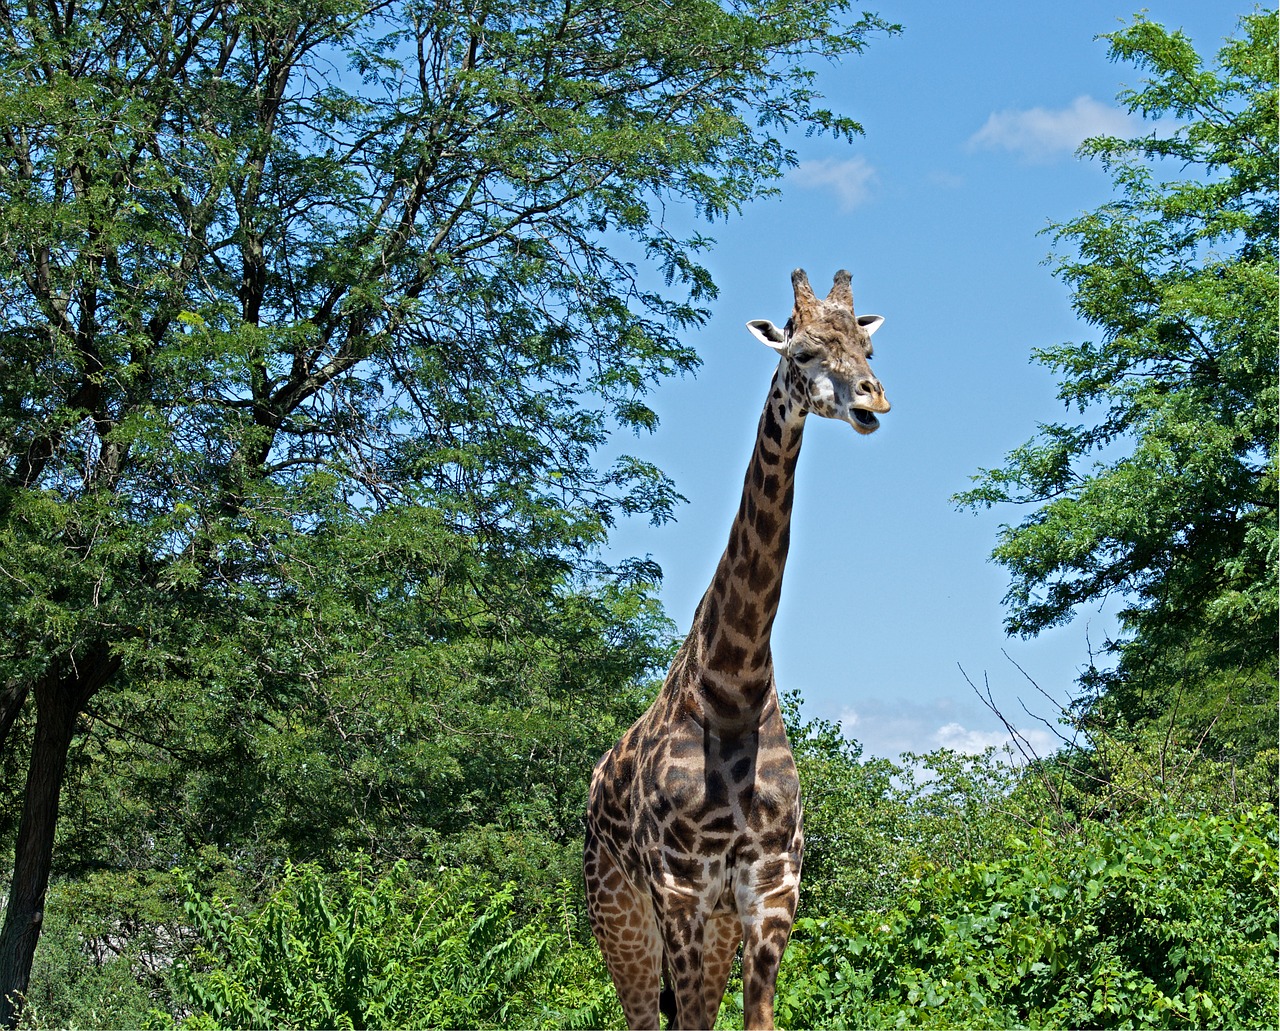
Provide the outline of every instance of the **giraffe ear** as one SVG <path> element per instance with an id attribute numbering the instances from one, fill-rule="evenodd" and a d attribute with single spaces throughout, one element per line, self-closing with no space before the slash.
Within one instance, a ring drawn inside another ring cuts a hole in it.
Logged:
<path id="1" fill-rule="evenodd" d="M 752 335 L 775 351 L 781 352 L 785 350 L 787 339 L 785 332 L 777 327 L 770 320 L 750 320 L 746 325 Z"/>
<path id="2" fill-rule="evenodd" d="M 872 314 L 858 316 L 858 323 L 866 332 L 870 336 L 876 332 L 885 321 L 882 316 Z"/>

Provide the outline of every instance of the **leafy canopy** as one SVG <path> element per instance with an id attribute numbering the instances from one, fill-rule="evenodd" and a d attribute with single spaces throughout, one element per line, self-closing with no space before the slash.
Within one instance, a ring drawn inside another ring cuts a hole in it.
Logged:
<path id="1" fill-rule="evenodd" d="M 644 396 L 658 380 L 697 364 L 680 335 L 702 321 L 715 285 L 696 257 L 711 241 L 670 229 L 669 204 L 718 219 L 770 190 L 793 158 L 775 137 L 789 127 L 852 134 L 857 123 L 819 107 L 811 62 L 857 53 L 880 20 L 851 17 L 848 3 L 396 3 L 190 0 L 165 9 L 138 3 L 57 4 L 0 14 L 0 543 L 1 742 L 34 684 L 79 705 L 114 679 L 239 680 L 235 646 L 204 647 L 213 633 L 242 635 L 240 651 L 269 659 L 263 686 L 273 691 L 331 675 L 334 651 L 358 652 L 398 622 L 380 607 L 461 585 L 483 612 L 501 600 L 587 591 L 602 578 L 624 588 L 651 582 L 658 572 L 643 562 L 602 569 L 596 551 L 620 513 L 667 519 L 679 496 L 661 471 L 631 456 L 600 465 L 599 450 L 614 430 L 655 426 Z M 306 592 L 341 562 L 344 620 L 309 619 Z M 263 638 L 300 630 L 309 646 L 283 660 Z M 385 583 L 391 552 L 407 563 Z"/>
<path id="2" fill-rule="evenodd" d="M 73 865 L 126 861 L 107 825 L 130 835 L 127 862 L 162 865 L 213 840 L 247 860 L 360 844 L 398 854 L 480 827 L 470 846 L 527 866 L 570 847 L 583 775 L 663 661 L 666 627 L 646 593 L 659 573 L 650 562 L 601 562 L 607 530 L 625 513 L 668 519 L 679 497 L 663 472 L 634 456 L 602 457 L 612 435 L 657 424 L 645 398 L 656 382 L 697 366 L 684 335 L 704 321 L 715 287 L 699 258 L 712 241 L 671 226 L 724 218 L 771 189 L 794 159 L 779 139 L 787 129 L 853 134 L 857 123 L 822 108 L 812 65 L 857 53 L 884 23 L 841 0 L 650 3 L 375 0 L 121 2 L 57 0 L 32 8 L 0 3 L 0 767 L 9 777 L 0 822 L 18 828 L 0 948 L 0 1022 L 13 1023 L 10 1000 L 25 990 L 55 851 Z M 79 806 L 59 806 L 66 769 Z"/>

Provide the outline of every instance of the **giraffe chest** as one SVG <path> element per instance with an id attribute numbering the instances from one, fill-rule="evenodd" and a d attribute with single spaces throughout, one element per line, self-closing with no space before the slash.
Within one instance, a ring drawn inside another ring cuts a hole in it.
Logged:
<path id="1" fill-rule="evenodd" d="M 794 762 L 784 734 L 754 733 L 723 740 L 695 725 L 688 728 L 667 727 L 664 733 L 636 743 L 628 781 L 616 797 L 617 812 L 626 818 L 615 823 L 615 850 L 637 883 L 663 884 L 667 890 L 688 892 L 711 900 L 715 908 L 730 907 L 735 883 L 744 876 L 770 878 L 771 863 L 798 863 L 802 840 L 799 784 Z"/>

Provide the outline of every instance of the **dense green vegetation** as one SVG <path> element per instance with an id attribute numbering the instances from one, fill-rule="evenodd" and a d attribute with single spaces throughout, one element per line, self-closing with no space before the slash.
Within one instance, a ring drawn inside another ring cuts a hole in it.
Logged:
<path id="1" fill-rule="evenodd" d="M 1277 1023 L 1276 960 L 1275 821 L 1269 807 L 1228 819 L 1170 816 L 1081 827 L 1066 836 L 1034 830 L 1028 840 L 1008 837 L 1000 859 L 948 867 L 924 863 L 890 908 L 883 912 L 805 920 L 796 929 L 780 991 L 780 1021 L 791 1027 L 912 1026 L 935 1027 L 1270 1027 Z"/>
<path id="2" fill-rule="evenodd" d="M 1180 781 L 1153 795 L 1140 776 L 1113 787 L 1131 807 L 1126 819 L 1081 819 L 1038 778 L 1001 764 L 993 754 L 967 758 L 944 752 L 918 758 L 910 771 L 878 759 L 866 761 L 826 723 L 792 726 L 813 804 L 808 813 L 815 857 L 800 919 L 779 980 L 778 1020 L 790 1027 L 1271 1027 L 1277 1015 L 1277 838 L 1272 783 L 1258 784 L 1223 816 L 1202 811 L 1202 787 Z M 480 866 L 425 869 L 401 862 L 380 874 L 366 856 L 350 855 L 341 869 L 285 865 L 263 896 L 255 878 L 206 853 L 202 863 L 176 873 L 93 876 L 54 887 L 54 906 L 62 920 L 41 945 L 27 1018 L 31 1026 L 262 1027 L 621 1027 L 621 1013 L 584 920 L 578 885 L 504 884 Z M 741 1001 L 732 983 L 719 1026 L 741 1025 Z M 821 795 L 811 778 L 861 787 Z"/>
<path id="3" fill-rule="evenodd" d="M 673 627 L 652 598 L 656 571 L 644 562 L 602 563 L 600 546 L 620 513 L 667 519 L 678 496 L 662 472 L 630 457 L 596 467 L 614 430 L 653 428 L 647 391 L 697 359 L 679 340 L 715 289 L 697 256 L 710 242 L 671 236 L 661 206 L 679 201 L 714 219 L 769 191 L 788 165 L 784 129 L 857 133 L 813 92 L 812 57 L 857 53 L 884 23 L 829 2 L 365 4 L 357 0 L 239 5 L 207 0 L 170 6 L 105 3 L 0 12 L 0 839 L 7 876 L 0 956 L 4 1022 L 43 1027 L 620 1027 L 621 1016 L 581 910 L 581 816 L 591 764 L 644 707 L 672 652 Z M 1041 351 L 1081 423 L 1047 425 L 960 500 L 967 505 L 1030 505 L 994 553 L 1011 571 L 1009 630 L 1034 635 L 1105 592 L 1125 599 L 1122 636 L 1061 718 L 1076 746 L 1014 766 L 993 754 L 870 759 L 835 726 L 787 714 L 805 792 L 808 841 L 801 915 L 779 984 L 778 1017 L 787 1026 L 1277 1026 L 1276 641 L 1276 15 L 1251 14 L 1211 66 L 1185 40 L 1141 19 L 1110 37 L 1113 54 L 1151 76 L 1123 101 L 1177 125 L 1156 137 L 1087 144 L 1115 175 L 1115 201 L 1056 229 L 1060 276 L 1100 340 Z M 627 247 L 666 275 L 666 294 L 618 256 Z M 742 1018 L 732 981 L 721 1023 Z"/>

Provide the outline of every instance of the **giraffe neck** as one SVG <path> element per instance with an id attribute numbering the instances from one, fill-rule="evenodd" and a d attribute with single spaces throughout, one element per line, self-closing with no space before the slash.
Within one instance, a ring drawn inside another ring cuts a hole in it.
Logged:
<path id="1" fill-rule="evenodd" d="M 805 414 L 791 396 L 786 362 L 778 366 L 759 424 L 754 450 L 747 470 L 741 502 L 730 532 L 729 542 L 696 615 L 690 643 L 707 689 L 724 696 L 715 708 L 756 707 L 764 703 L 772 682 L 771 632 L 780 599 L 782 578 L 789 545 L 795 469 L 801 445 Z"/>

